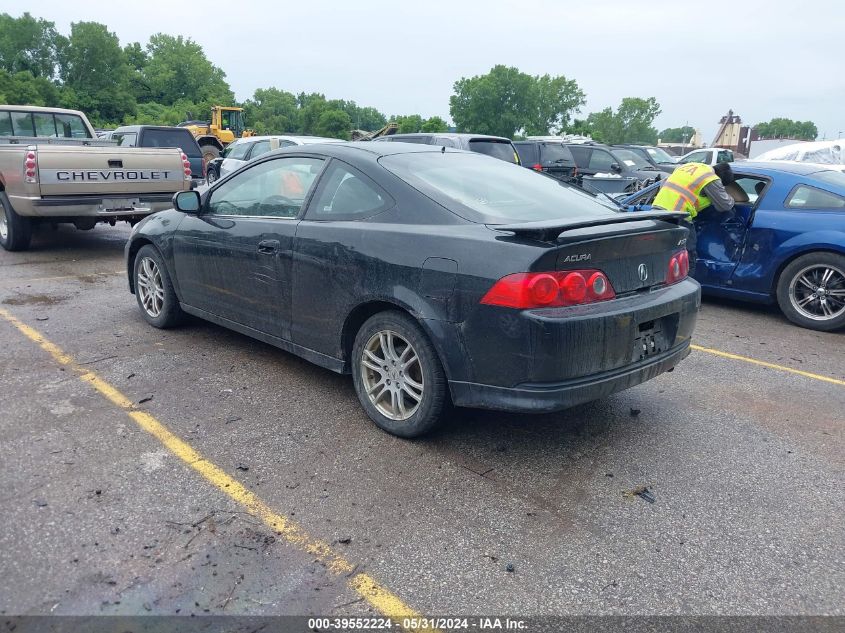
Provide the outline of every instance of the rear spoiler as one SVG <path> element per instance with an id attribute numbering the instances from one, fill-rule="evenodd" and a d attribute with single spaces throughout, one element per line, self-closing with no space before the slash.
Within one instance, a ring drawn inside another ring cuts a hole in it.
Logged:
<path id="1" fill-rule="evenodd" d="M 559 220 L 539 221 L 505 225 L 486 225 L 493 230 L 511 232 L 518 236 L 530 237 L 542 241 L 551 241 L 557 238 L 562 232 L 583 228 L 648 220 L 659 220 L 669 222 L 677 225 L 689 216 L 684 212 L 624 212 L 604 217 L 574 218 L 570 220 Z"/>

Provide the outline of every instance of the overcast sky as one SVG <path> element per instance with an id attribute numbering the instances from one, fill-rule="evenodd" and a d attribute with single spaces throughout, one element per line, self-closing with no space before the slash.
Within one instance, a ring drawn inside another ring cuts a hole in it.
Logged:
<path id="1" fill-rule="evenodd" d="M 560 75 L 575 79 L 588 96 L 582 115 L 618 104 L 625 96 L 656 97 L 663 109 L 655 124 L 659 129 L 689 124 L 702 130 L 706 143 L 713 139 L 719 118 L 731 108 L 748 124 L 779 116 L 816 122 L 821 136 L 845 135 L 845 75 L 842 71 L 845 3 L 840 0 L 689 2 L 656 0 L 464 1 L 300 0 L 158 1 L 127 2 L 92 0 L 69 1 L 0 0 L 0 11 L 17 16 L 24 10 L 54 22 L 60 31 L 68 34 L 71 22 L 89 20 L 105 23 L 123 42 L 145 41 L 156 32 L 187 36 L 200 43 L 213 63 L 223 68 L 239 101 L 250 97 L 256 88 L 274 86 L 294 93 L 316 91 L 375 107 L 387 115 L 418 113 L 450 120 L 448 102 L 455 79 L 486 73 L 495 64 L 515 66 L 525 73 Z"/>

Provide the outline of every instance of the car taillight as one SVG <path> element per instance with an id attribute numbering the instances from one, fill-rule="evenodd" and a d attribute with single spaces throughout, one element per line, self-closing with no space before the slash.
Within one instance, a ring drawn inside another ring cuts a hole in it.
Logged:
<path id="1" fill-rule="evenodd" d="M 24 159 L 24 182 L 34 184 L 38 182 L 38 173 L 37 152 L 35 147 L 28 147 Z"/>
<path id="2" fill-rule="evenodd" d="M 515 273 L 502 278 L 489 290 L 481 300 L 482 304 L 524 309 L 567 306 L 592 303 L 615 298 L 615 293 L 606 275 L 598 270 L 588 270 L 560 271 L 536 273 Z"/>
<path id="3" fill-rule="evenodd" d="M 666 281 L 667 284 L 673 284 L 687 277 L 689 270 L 689 256 L 687 251 L 685 250 L 673 254 L 669 262 Z"/>
<path id="4" fill-rule="evenodd" d="M 532 168 L 533 170 L 538 171 L 542 171 L 542 165 L 539 163 L 537 163 L 532 166 Z"/>
<path id="5" fill-rule="evenodd" d="M 183 165 L 185 177 L 185 180 L 191 180 L 192 172 L 190 162 L 187 156 L 184 152 L 181 152 L 181 157 Z"/>

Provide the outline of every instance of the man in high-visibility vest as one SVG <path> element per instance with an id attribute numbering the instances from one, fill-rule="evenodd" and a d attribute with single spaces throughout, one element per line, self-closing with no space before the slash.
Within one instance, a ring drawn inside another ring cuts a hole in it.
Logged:
<path id="1" fill-rule="evenodd" d="M 672 211 L 686 211 L 690 219 L 682 223 L 690 230 L 687 244 L 692 270 L 696 255 L 696 230 L 692 222 L 701 211 L 712 205 L 717 211 L 726 213 L 732 211 L 736 202 L 724 187 L 735 182 L 732 170 L 728 163 L 720 163 L 713 167 L 700 163 L 688 163 L 678 167 L 664 181 L 652 204 L 653 208 L 657 208 Z"/>

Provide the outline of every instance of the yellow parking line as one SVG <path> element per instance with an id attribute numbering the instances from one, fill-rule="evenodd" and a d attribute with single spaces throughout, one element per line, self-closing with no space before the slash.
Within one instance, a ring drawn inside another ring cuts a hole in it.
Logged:
<path id="1" fill-rule="evenodd" d="M 26 337 L 36 343 L 58 363 L 68 367 L 78 374 L 81 380 L 91 386 L 110 402 L 124 411 L 141 428 L 154 437 L 173 454 L 274 531 L 288 543 L 310 554 L 322 562 L 332 574 L 350 576 L 346 584 L 375 609 L 385 616 L 395 619 L 400 626 L 402 617 L 422 617 L 367 573 L 355 573 L 356 566 L 332 549 L 328 543 L 312 537 L 300 526 L 285 516 L 276 512 L 260 498 L 227 473 L 170 431 L 167 427 L 150 414 L 137 408 L 135 404 L 116 388 L 89 369 L 81 366 L 70 356 L 36 330 L 21 321 L 5 309 L 0 308 L 0 316 L 12 325 Z"/>
<path id="2" fill-rule="evenodd" d="M 842 386 L 845 386 L 845 381 L 827 376 L 804 371 L 776 364 L 718 350 L 704 347 L 692 344 L 691 348 L 695 350 L 734 360 L 738 360 L 760 366 L 803 376 L 809 378 Z"/>

